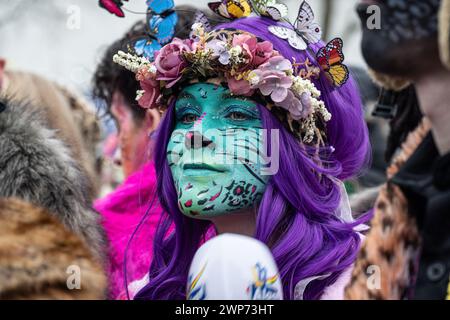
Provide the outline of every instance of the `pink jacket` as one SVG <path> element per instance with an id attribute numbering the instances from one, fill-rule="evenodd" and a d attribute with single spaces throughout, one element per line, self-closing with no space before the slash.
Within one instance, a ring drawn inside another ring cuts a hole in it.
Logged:
<path id="1" fill-rule="evenodd" d="M 96 201 L 94 207 L 102 216 L 103 225 L 109 242 L 109 266 L 110 298 L 115 299 L 126 299 L 124 277 L 124 256 L 127 245 L 133 233 L 145 214 L 156 191 L 156 177 L 153 162 L 149 162 L 139 171 L 129 177 L 113 192 L 107 196 Z M 152 247 L 154 235 L 162 212 L 156 197 L 154 204 L 145 220 L 131 242 L 127 255 L 127 278 L 128 284 L 142 278 L 148 273 L 152 256 Z"/>

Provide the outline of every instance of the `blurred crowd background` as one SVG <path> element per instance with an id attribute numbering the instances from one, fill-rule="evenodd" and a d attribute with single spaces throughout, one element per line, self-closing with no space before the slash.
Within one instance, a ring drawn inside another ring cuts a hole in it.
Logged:
<path id="1" fill-rule="evenodd" d="M 0 5 L 0 243 L 0 299 L 37 298 L 128 299 L 130 290 L 147 276 L 153 253 L 150 249 L 162 210 L 154 201 L 157 182 L 152 156 L 155 133 L 162 114 L 156 109 L 142 109 L 136 101 L 135 93 L 139 86 L 135 75 L 112 61 L 113 54 L 130 47 L 130 39 L 139 39 L 148 32 L 145 19 L 147 7 L 144 0 L 122 0 L 125 18 L 119 18 L 99 7 L 99 0 L 1 0 Z M 342 204 L 362 224 L 365 239 L 356 262 L 346 299 L 397 299 L 412 298 L 413 288 L 418 298 L 441 298 L 445 289 L 450 300 L 450 285 L 448 281 L 449 251 L 450 163 L 448 131 L 448 109 L 450 74 L 450 0 L 381 0 L 387 30 L 403 38 L 397 42 L 360 22 L 367 19 L 365 9 L 374 2 L 364 1 L 357 14 L 355 8 L 362 0 L 308 0 L 323 31 L 322 39 L 327 42 L 336 37 L 343 38 L 345 61 L 359 88 L 372 147 L 371 164 L 361 175 L 344 183 L 350 199 L 341 196 Z M 209 0 L 174 0 L 176 6 L 190 5 L 191 14 L 179 16 L 176 36 L 187 37 L 195 9 L 207 10 Z M 77 288 L 77 282 L 70 283 L 71 266 L 84 269 L 86 290 L 68 293 L 66 289 Z M 368 266 L 380 266 L 385 277 L 379 288 L 369 288 Z M 289 6 L 289 19 L 294 22 L 301 0 L 277 0 Z M 426 33 L 411 41 L 413 27 Z M 361 45 L 370 67 L 364 62 Z"/>
<path id="2" fill-rule="evenodd" d="M 2 41 L 0 48 L 0 55 L 8 60 L 9 67 L 33 72 L 44 75 L 50 79 L 86 92 L 88 91 L 91 77 L 104 49 L 115 40 L 122 35 L 137 21 L 145 19 L 145 1 L 131 0 L 124 5 L 126 18 L 120 19 L 99 8 L 97 0 L 2 0 L 0 4 L 0 37 Z M 359 20 L 354 10 L 357 0 L 314 0 L 309 2 L 317 16 L 318 23 L 324 28 L 324 40 L 329 40 L 339 35 L 344 41 L 347 64 L 364 67 L 360 49 L 361 31 L 359 27 Z M 190 4 L 201 9 L 206 9 L 208 0 L 176 0 L 176 5 Z M 290 9 L 289 14 L 291 20 L 295 19 L 300 1 L 296 0 L 284 0 Z M 78 10 L 80 14 L 80 23 L 79 28 L 71 29 L 69 17 Z"/>
<path id="3" fill-rule="evenodd" d="M 102 126 L 101 135 L 102 142 L 98 150 L 98 154 L 110 153 L 111 140 L 107 138 L 117 129 L 109 117 L 103 117 L 98 101 L 92 100 L 92 77 L 108 46 L 123 35 L 137 22 L 145 19 L 146 6 L 144 1 L 131 0 L 124 5 L 125 18 L 120 19 L 104 10 L 100 9 L 96 0 L 50 0 L 46 1 L 28 0 L 5 0 L 0 2 L 0 57 L 7 60 L 7 69 L 30 72 L 42 76 L 84 96 L 101 121 Z M 371 132 L 375 152 L 372 169 L 356 183 L 347 183 L 350 193 L 364 186 L 373 186 L 381 183 L 384 175 L 383 151 L 385 143 L 384 139 L 387 130 L 385 121 L 379 121 L 371 116 L 372 111 L 378 97 L 378 90 L 368 78 L 360 47 L 361 31 L 359 19 L 354 9 L 359 0 L 314 0 L 309 2 L 315 12 L 317 21 L 323 27 L 323 38 L 326 42 L 339 35 L 344 41 L 344 49 L 346 64 L 351 67 L 354 76 L 359 83 L 366 110 L 367 119 Z M 111 191 L 123 178 L 121 171 L 112 169 L 108 165 L 103 169 L 107 177 L 100 194 L 104 195 Z M 187 0 L 177 0 L 176 5 L 191 5 L 200 9 L 207 9 L 208 0 L 191 1 Z M 290 20 L 294 21 L 298 11 L 299 1 L 295 0 L 280 1 L 288 5 Z"/>

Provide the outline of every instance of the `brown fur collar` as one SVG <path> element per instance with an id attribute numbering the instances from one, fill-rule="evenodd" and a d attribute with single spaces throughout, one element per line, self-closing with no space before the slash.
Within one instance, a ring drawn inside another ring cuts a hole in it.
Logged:
<path id="1" fill-rule="evenodd" d="M 11 199 L 0 199 L 0 299 L 105 299 L 106 278 L 103 272 L 101 264 L 93 257 L 83 240 L 65 227 L 47 211 L 20 200 L 9 198 Z M 70 266 L 79 266 L 81 273 L 81 289 L 68 290 L 67 282 L 71 274 L 67 273 Z"/>

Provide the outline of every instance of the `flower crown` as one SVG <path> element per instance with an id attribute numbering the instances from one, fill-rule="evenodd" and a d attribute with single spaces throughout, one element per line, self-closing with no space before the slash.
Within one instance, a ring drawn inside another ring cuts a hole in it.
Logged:
<path id="1" fill-rule="evenodd" d="M 193 38 L 184 40 L 176 38 L 156 53 L 154 62 L 124 52 L 120 52 L 114 56 L 114 61 L 136 74 L 136 78 L 140 82 L 142 90 L 138 92 L 137 100 L 143 108 L 166 107 L 182 85 L 201 80 L 214 79 L 215 83 L 227 83 L 232 94 L 262 98 L 269 109 L 278 108 L 286 110 L 288 114 L 287 119 L 290 129 L 296 133 L 304 143 L 311 143 L 318 140 L 319 136 L 324 136 L 316 124 L 329 121 L 331 117 L 323 101 L 319 100 L 321 94 L 310 79 L 318 76 L 320 69 L 313 66 L 307 61 L 299 63 L 290 61 L 279 54 L 269 41 L 262 41 L 250 33 L 237 30 L 224 29 L 207 32 L 201 23 L 197 23 L 193 25 Z"/>

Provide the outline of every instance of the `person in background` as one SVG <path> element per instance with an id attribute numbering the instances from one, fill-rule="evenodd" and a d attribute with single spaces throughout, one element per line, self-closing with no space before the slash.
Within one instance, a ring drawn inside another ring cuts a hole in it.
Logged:
<path id="1" fill-rule="evenodd" d="M 104 299 L 107 295 L 106 277 L 104 271 L 105 239 L 98 215 L 92 208 L 92 201 L 90 193 L 90 181 L 70 147 L 60 138 L 59 133 L 47 123 L 48 115 L 45 106 L 0 96 L 0 283 L 0 299 Z M 71 291 L 71 287 L 67 285 L 70 275 L 66 272 L 77 272 L 82 277 L 75 281 L 75 286 L 81 285 L 81 290 Z"/>
<path id="2" fill-rule="evenodd" d="M 144 21 L 140 21 L 135 24 L 122 38 L 116 41 L 108 47 L 96 69 L 93 79 L 93 96 L 102 103 L 100 105 L 106 115 L 112 118 L 117 128 L 117 140 L 120 158 L 117 162 L 121 166 L 123 173 L 125 179 L 142 168 L 151 158 L 151 148 L 149 148 L 149 135 L 155 130 L 159 123 L 160 119 L 160 113 L 152 110 L 145 110 L 138 105 L 136 99 L 136 92 L 140 87 L 133 74 L 116 66 L 112 60 L 114 55 L 120 50 L 126 51 L 132 43 L 134 39 L 145 36 L 146 32 L 146 25 Z"/>
<path id="3" fill-rule="evenodd" d="M 395 1 L 377 0 L 376 4 L 382 9 L 382 28 L 378 30 L 368 30 L 366 22 L 368 18 L 367 3 L 361 4 L 358 8 L 363 27 L 362 52 L 376 79 L 386 89 L 398 91 L 403 90 L 399 98 L 391 107 L 398 110 L 391 127 L 393 132 L 388 141 L 388 156 L 393 156 L 387 172 L 388 181 L 382 188 L 375 205 L 372 226 L 363 245 L 353 273 L 351 282 L 346 290 L 346 298 L 351 299 L 443 299 L 448 298 L 450 267 L 450 221 L 449 217 L 450 199 L 450 108 L 450 0 L 399 0 Z"/>
<path id="4" fill-rule="evenodd" d="M 103 260 L 105 248 L 104 234 L 98 219 L 98 214 L 91 208 L 97 193 L 98 171 L 95 152 L 99 136 L 99 128 L 95 115 L 86 102 L 76 94 L 59 85 L 40 76 L 25 72 L 5 70 L 6 62 L 0 59 L 0 162 L 2 169 L 0 173 L 0 197 L 15 197 L 43 208 L 57 216 L 65 226 L 83 237 L 99 260 Z"/>
<path id="5" fill-rule="evenodd" d="M 155 160 L 158 179 L 158 197 L 164 209 L 164 214 L 155 236 L 153 249 L 154 259 L 146 279 L 133 298 L 137 300 L 157 300 L 184 299 L 204 283 L 200 274 L 189 274 L 189 267 L 198 248 L 203 244 L 212 228 L 219 234 L 234 233 L 251 236 L 264 242 L 270 249 L 279 268 L 284 299 L 340 299 L 359 247 L 360 237 L 350 211 L 342 181 L 355 176 L 366 166 L 370 152 L 367 129 L 364 121 L 360 97 L 353 79 L 349 76 L 335 80 L 340 87 L 336 88 L 319 68 L 312 70 L 318 59 L 309 53 L 327 50 L 333 46 L 343 46 L 338 38 L 327 46 L 318 39 L 309 45 L 310 50 L 298 50 L 287 41 L 271 32 L 283 24 L 266 17 L 254 16 L 247 12 L 247 17 L 216 26 L 210 32 L 207 24 L 196 23 L 192 27 L 194 38 L 174 40 L 162 48 L 154 63 L 144 62 L 137 67 L 131 62 L 137 58 L 121 53 L 116 56 L 116 62 L 138 73 L 145 92 L 140 101 L 151 107 L 168 108 L 159 128 L 155 148 Z M 259 135 L 265 128 L 272 136 L 267 140 L 273 167 L 262 173 L 263 141 Z M 160 82 L 161 96 L 145 83 L 155 79 L 171 80 L 166 87 Z M 306 69 L 293 70 L 291 59 Z M 301 9 L 311 11 L 307 3 L 303 1 Z M 297 81 L 306 83 L 302 88 L 292 85 Z M 306 117 L 314 115 L 309 125 L 305 125 Z M 285 75 L 294 75 L 291 83 Z M 317 126 L 328 122 L 320 131 Z M 314 75 L 314 85 L 308 77 Z M 161 103 L 166 97 L 170 103 Z M 163 68 L 169 64 L 170 70 Z"/>

